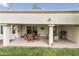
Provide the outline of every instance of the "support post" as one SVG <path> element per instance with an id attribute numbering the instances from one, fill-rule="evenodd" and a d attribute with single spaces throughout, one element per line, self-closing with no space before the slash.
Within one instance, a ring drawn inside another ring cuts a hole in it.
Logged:
<path id="1" fill-rule="evenodd" d="M 54 43 L 53 40 L 53 29 L 54 25 L 49 25 L 49 47 L 52 47 L 50 46 Z"/>
<path id="2" fill-rule="evenodd" d="M 19 29 L 17 24 L 16 27 L 16 37 L 17 39 L 20 38 L 19 35 Z"/>
<path id="3" fill-rule="evenodd" d="M 4 24 L 3 27 L 3 46 L 8 46 L 9 45 L 10 35 L 10 25 Z"/>

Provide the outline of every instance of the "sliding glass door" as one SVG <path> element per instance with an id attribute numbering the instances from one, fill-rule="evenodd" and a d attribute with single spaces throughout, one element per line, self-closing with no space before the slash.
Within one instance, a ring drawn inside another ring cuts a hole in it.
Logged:
<path id="1" fill-rule="evenodd" d="M 27 34 L 34 33 L 37 35 L 37 26 L 27 26 Z"/>

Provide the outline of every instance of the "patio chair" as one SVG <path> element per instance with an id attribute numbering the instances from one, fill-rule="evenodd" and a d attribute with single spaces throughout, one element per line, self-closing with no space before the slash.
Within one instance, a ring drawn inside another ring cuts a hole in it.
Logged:
<path id="1" fill-rule="evenodd" d="M 38 35 L 35 35 L 35 39 L 38 40 L 40 39 L 40 34 L 36 34 Z"/>
<path id="2" fill-rule="evenodd" d="M 34 40 L 34 35 L 32 34 L 28 34 L 27 36 L 27 40 L 30 40 L 28 41 L 33 40 Z"/>

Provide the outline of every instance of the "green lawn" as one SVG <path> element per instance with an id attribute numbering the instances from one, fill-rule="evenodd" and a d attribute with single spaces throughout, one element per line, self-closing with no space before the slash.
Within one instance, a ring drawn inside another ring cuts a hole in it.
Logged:
<path id="1" fill-rule="evenodd" d="M 14 56 L 14 55 L 17 56 L 79 56 L 79 49 L 77 48 L 73 48 L 75 49 L 71 48 L 70 49 L 68 48 L 45 48 L 39 47 L 41 48 L 32 47 L 34 48 L 30 47 L 3 47 L 5 48 L 0 48 L 0 55 L 7 55 L 11 56 L 9 55 Z"/>

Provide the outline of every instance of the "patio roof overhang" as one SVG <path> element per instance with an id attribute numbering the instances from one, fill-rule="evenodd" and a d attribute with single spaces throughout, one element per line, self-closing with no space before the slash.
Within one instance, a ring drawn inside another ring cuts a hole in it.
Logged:
<path id="1" fill-rule="evenodd" d="M 79 13 L 79 9 L 50 9 L 52 10 L 46 9 L 29 9 L 31 10 L 27 9 L 22 10 L 24 9 L 17 10 L 15 9 L 2 9 L 1 11 L 0 9 L 0 13 Z"/>
<path id="2" fill-rule="evenodd" d="M 60 10 L 56 9 L 49 10 L 41 9 L 35 9 L 27 10 L 29 9 L 25 10 L 16 10 L 6 9 L 4 10 L 0 10 L 0 23 L 3 24 L 51 24 L 64 25 L 62 24 L 69 25 L 79 25 L 79 19 L 78 12 L 79 14 L 79 9 L 58 9 Z"/>

